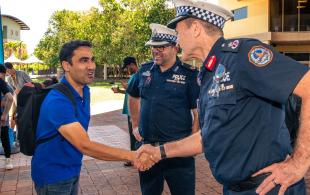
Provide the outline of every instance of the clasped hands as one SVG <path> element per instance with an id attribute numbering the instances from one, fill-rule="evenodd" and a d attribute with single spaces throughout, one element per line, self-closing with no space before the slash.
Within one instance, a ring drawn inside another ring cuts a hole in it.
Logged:
<path id="1" fill-rule="evenodd" d="M 156 163 L 161 160 L 160 152 L 159 147 L 155 147 L 149 144 L 144 144 L 146 145 L 142 145 L 137 151 L 133 151 L 133 157 L 131 160 L 133 163 L 134 167 L 138 169 L 140 171 L 145 171 L 149 169 Z"/>

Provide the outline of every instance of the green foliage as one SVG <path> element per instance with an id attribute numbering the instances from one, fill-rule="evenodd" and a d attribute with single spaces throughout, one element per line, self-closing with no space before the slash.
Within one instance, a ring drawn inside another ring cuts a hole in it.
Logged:
<path id="1" fill-rule="evenodd" d="M 35 51 L 35 55 L 51 67 L 59 66 L 58 57 L 59 50 L 64 43 L 70 40 L 81 39 L 91 41 L 94 46 L 93 50 L 96 57 L 96 61 L 97 65 L 103 65 L 114 66 L 121 63 L 123 58 L 129 55 L 137 57 L 139 63 L 143 62 L 151 57 L 149 48 L 145 46 L 145 42 L 149 39 L 151 32 L 149 28 L 149 23 L 157 23 L 166 24 L 174 15 L 174 10 L 166 8 L 165 0 L 100 0 L 101 9 L 93 8 L 86 12 L 76 12 L 64 10 L 55 12 L 50 19 L 48 29 Z"/>

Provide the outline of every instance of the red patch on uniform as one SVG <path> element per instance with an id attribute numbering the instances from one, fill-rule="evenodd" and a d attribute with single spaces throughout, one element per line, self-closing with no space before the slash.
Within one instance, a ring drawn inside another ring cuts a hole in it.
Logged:
<path id="1" fill-rule="evenodd" d="M 205 65 L 205 68 L 210 71 L 213 71 L 214 65 L 215 67 L 216 60 L 216 56 L 214 55 L 210 57 Z"/>

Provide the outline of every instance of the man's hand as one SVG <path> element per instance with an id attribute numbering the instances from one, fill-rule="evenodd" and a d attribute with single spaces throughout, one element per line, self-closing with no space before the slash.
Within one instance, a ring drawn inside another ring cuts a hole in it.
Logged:
<path id="1" fill-rule="evenodd" d="M 254 176 L 265 173 L 271 173 L 271 175 L 266 178 L 260 185 L 257 189 L 256 192 L 260 195 L 265 195 L 275 187 L 278 185 L 281 185 L 278 195 L 284 195 L 284 194 L 288 187 L 294 184 L 303 178 L 307 171 L 307 168 L 301 164 L 295 161 L 294 160 L 294 159 L 290 157 L 285 160 L 285 161 L 278 163 L 273 164 L 259 171 L 252 176 Z"/>
<path id="2" fill-rule="evenodd" d="M 139 128 L 138 127 L 134 127 L 136 128 L 133 128 L 133 134 L 136 140 L 140 142 L 140 140 L 141 142 L 143 138 L 142 137 L 139 132 Z"/>
<path id="3" fill-rule="evenodd" d="M 135 153 L 132 162 L 135 168 L 136 168 L 140 171 L 144 171 L 149 169 L 155 164 L 154 160 L 153 160 L 151 155 L 145 153 L 141 155 L 138 155 L 138 153 L 134 152 Z"/>
<path id="4" fill-rule="evenodd" d="M 5 126 L 7 120 L 7 116 L 4 112 L 1 116 L 1 126 Z"/>
<path id="5" fill-rule="evenodd" d="M 110 89 L 115 93 L 119 93 L 119 88 L 115 86 L 114 86 Z"/>
<path id="6" fill-rule="evenodd" d="M 120 80 L 122 87 L 126 90 L 128 86 L 128 85 L 127 81 Z"/>
<path id="7" fill-rule="evenodd" d="M 151 159 L 156 163 L 161 160 L 160 150 L 159 147 L 153 147 L 153 146 L 149 144 L 145 144 L 143 145 L 137 150 L 138 158 L 144 154 L 146 154 L 150 155 Z"/>

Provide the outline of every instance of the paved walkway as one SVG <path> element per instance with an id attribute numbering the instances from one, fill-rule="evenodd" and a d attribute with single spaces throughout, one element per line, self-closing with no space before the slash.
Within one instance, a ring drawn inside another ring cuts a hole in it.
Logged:
<path id="1" fill-rule="evenodd" d="M 83 160 L 83 165 L 80 180 L 80 194 L 85 195 L 95 194 L 110 195 L 137 195 L 141 194 L 139 186 L 139 178 L 136 170 L 132 168 L 125 168 L 121 162 L 106 162 L 93 159 L 89 157 L 85 157 Z M 89 132 L 91 139 L 110 145 L 125 148 L 129 148 L 129 139 L 127 131 L 127 120 L 125 116 L 121 115 L 121 111 L 118 110 L 92 116 Z M 15 154 L 13 157 L 14 169 L 10 171 L 6 171 L 4 168 L 4 157 L 0 156 L 0 195 L 9 195 L 18 194 L 25 195 L 36 194 L 34 190 L 30 175 L 30 160 L 32 159 L 21 154 Z M 211 175 L 207 162 L 201 154 L 196 157 L 196 195 L 216 195 L 221 194 L 221 187 L 214 179 Z M 164 194 L 170 194 L 169 189 L 165 185 Z M 310 187 L 310 173 L 308 173 L 307 180 Z"/>

